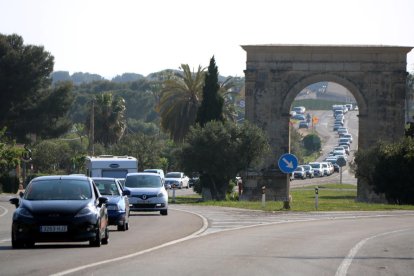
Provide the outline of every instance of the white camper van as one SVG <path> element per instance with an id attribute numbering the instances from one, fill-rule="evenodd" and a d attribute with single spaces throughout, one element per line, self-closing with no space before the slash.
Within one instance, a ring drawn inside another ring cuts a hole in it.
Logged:
<path id="1" fill-rule="evenodd" d="M 126 177 L 127 173 L 136 172 L 138 171 L 138 162 L 135 157 L 127 156 L 99 155 L 101 156 L 87 156 L 85 162 L 86 168 L 86 172 L 87 176 L 92 177 L 101 177 L 122 178 Z"/>

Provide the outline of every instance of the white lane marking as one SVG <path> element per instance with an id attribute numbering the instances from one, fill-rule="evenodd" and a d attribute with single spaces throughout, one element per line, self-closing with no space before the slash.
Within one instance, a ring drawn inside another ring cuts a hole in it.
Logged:
<path id="1" fill-rule="evenodd" d="M 367 241 L 383 236 L 409 230 L 410 229 L 404 229 L 402 230 L 397 230 L 383 233 L 379 234 L 366 238 L 362 240 L 358 243 L 351 249 L 346 257 L 345 257 L 340 265 L 337 270 L 335 276 L 346 276 L 349 268 L 354 258 L 358 252 Z"/>
<path id="2" fill-rule="evenodd" d="M 289 223 L 308 222 L 312 221 L 333 220 L 341 220 L 363 218 L 391 217 L 394 215 L 371 215 L 355 216 L 333 217 L 313 218 L 286 220 L 274 222 L 256 224 L 247 226 L 243 226 L 232 228 L 225 229 L 221 229 L 218 231 L 208 232 L 208 220 L 203 216 L 197 213 L 185 210 L 178 209 L 174 209 L 174 210 L 186 212 L 199 216 L 203 221 L 203 227 L 189 236 L 176 240 L 151 248 L 133 253 L 131 254 L 115 258 L 89 264 L 49 275 L 50 276 L 58 276 L 65 275 L 100 265 L 123 260 L 137 256 L 163 248 L 172 245 L 177 244 L 184 241 L 205 236 L 217 232 L 224 232 L 257 227 Z M 410 216 L 413 214 L 409 214 Z"/>
<path id="3" fill-rule="evenodd" d="M 8 213 L 8 209 L 2 206 L 0 206 L 0 208 L 4 210 L 3 213 L 0 214 L 0 217 L 4 216 Z"/>
<path id="4" fill-rule="evenodd" d="M 192 239 L 196 237 L 203 232 L 208 228 L 208 223 L 207 219 L 200 215 L 189 211 L 183 211 L 194 214 L 200 217 L 203 222 L 203 226 L 197 231 L 190 235 L 180 239 L 165 243 L 155 247 L 140 251 L 127 255 L 119 257 L 98 262 L 93 263 L 86 265 L 67 270 L 54 274 L 49 276 L 56 276 L 65 275 L 96 266 L 113 262 L 119 261 L 130 258 L 134 257 L 150 252 L 166 247 L 172 245 L 188 240 Z"/>

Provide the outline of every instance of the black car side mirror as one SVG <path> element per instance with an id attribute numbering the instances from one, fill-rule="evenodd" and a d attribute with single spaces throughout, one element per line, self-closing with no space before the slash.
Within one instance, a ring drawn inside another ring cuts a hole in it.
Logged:
<path id="1" fill-rule="evenodd" d="M 130 196 L 131 194 L 130 190 L 125 189 L 124 191 L 123 189 L 122 195 L 125 196 Z"/>
<path id="2" fill-rule="evenodd" d="M 19 207 L 19 200 L 20 202 L 19 198 L 12 198 L 8 201 L 12 204 L 15 205 L 16 208 Z"/>
<path id="3" fill-rule="evenodd" d="M 98 204 L 99 207 L 103 206 L 102 205 L 107 203 L 108 202 L 108 198 L 106 197 L 99 197 L 98 200 L 99 203 Z"/>

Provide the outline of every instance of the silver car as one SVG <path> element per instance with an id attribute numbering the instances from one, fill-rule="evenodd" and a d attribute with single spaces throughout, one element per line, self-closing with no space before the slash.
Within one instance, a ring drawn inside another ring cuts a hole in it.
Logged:
<path id="1" fill-rule="evenodd" d="M 126 177 L 124 189 L 129 191 L 125 193 L 128 195 L 130 206 L 130 211 L 160 211 L 160 215 L 168 215 L 168 194 L 166 190 L 159 174 L 149 173 L 142 172 L 144 173 L 128 173 Z"/>

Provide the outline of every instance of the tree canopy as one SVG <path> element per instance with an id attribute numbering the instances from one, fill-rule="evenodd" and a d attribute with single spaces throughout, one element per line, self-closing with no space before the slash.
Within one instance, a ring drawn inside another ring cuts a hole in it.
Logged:
<path id="1" fill-rule="evenodd" d="M 31 133 L 40 136 L 48 137 L 60 135 L 68 130 L 71 124 L 63 119 L 69 109 L 72 99 L 69 94 L 71 87 L 70 85 L 62 85 L 56 89 L 52 89 L 50 75 L 53 71 L 54 59 L 52 55 L 44 50 L 43 46 L 24 45 L 23 38 L 15 34 L 11 35 L 6 35 L 0 34 L 0 126 L 6 126 L 10 135 L 21 141 L 25 140 L 27 134 Z"/>
<path id="2" fill-rule="evenodd" d="M 198 109 L 202 95 L 202 87 L 204 83 L 204 70 L 199 66 L 197 72 L 192 72 L 187 64 L 184 64 L 180 66 L 183 70 L 183 73 L 165 81 L 164 86 L 159 104 L 157 108 L 161 117 L 161 125 L 164 130 L 166 130 L 175 141 L 182 141 L 189 130 L 190 126 L 194 125 Z"/>
<path id="3" fill-rule="evenodd" d="M 210 121 L 224 121 L 223 112 L 223 107 L 224 101 L 223 97 L 219 94 L 220 86 L 218 82 L 218 69 L 215 62 L 214 55 L 210 60 L 210 62 L 206 76 L 202 92 L 202 99 L 201 104 L 197 112 L 196 122 L 203 126 Z"/>
<path id="4" fill-rule="evenodd" d="M 181 150 L 178 155 L 179 161 L 185 172 L 189 175 L 195 172 L 200 173 L 201 186 L 210 190 L 213 199 L 221 200 L 225 198 L 228 186 L 230 180 L 235 178 L 239 172 L 246 170 L 260 160 L 269 150 L 269 146 L 266 136 L 262 130 L 256 126 L 246 122 L 242 125 L 238 125 L 231 122 L 223 122 L 212 121 L 206 123 L 204 127 L 197 125 L 191 129 Z"/>
<path id="5" fill-rule="evenodd" d="M 389 203 L 398 204 L 414 204 L 414 176 L 412 172 L 414 165 L 414 139 L 410 137 L 406 137 L 405 139 L 399 142 L 391 143 L 380 142 L 369 149 L 363 150 L 358 150 L 355 157 L 356 171 L 356 177 L 365 181 L 372 186 L 375 192 L 379 194 L 384 194 Z"/>

